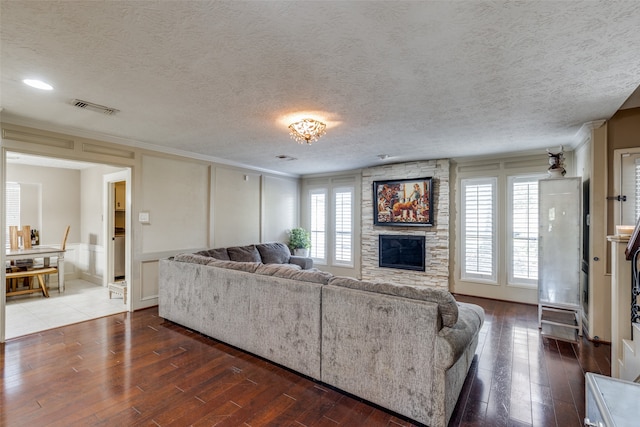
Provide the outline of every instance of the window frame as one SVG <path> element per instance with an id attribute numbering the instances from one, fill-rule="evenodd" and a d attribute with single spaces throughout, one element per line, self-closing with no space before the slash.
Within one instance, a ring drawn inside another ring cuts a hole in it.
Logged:
<path id="1" fill-rule="evenodd" d="M 314 188 L 308 190 L 309 218 L 309 230 L 311 234 L 311 241 L 310 256 L 316 264 L 325 265 L 327 264 L 328 245 L 328 241 L 327 237 L 329 232 L 327 225 L 328 199 L 328 192 L 327 188 Z M 322 195 L 324 198 L 324 212 L 322 213 L 323 225 L 324 229 L 322 231 L 318 230 L 314 230 L 314 213 L 316 213 L 312 206 L 314 197 L 316 195 Z M 324 234 L 323 257 L 317 257 L 313 254 L 317 254 L 318 246 L 317 242 L 315 242 L 315 233 L 319 233 L 321 232 Z"/>
<path id="2" fill-rule="evenodd" d="M 354 263 L 355 255 L 354 251 L 355 217 L 355 186 L 337 186 L 332 189 L 332 217 L 333 221 L 331 222 L 332 230 L 332 265 L 343 267 L 354 267 Z M 349 241 L 349 261 L 337 260 L 338 246 L 338 241 L 342 239 L 337 238 L 339 233 L 337 225 L 337 197 L 338 193 L 346 193 L 350 194 L 350 208 L 349 235 L 350 243 Z"/>
<path id="3" fill-rule="evenodd" d="M 460 179 L 460 188 L 461 192 L 460 203 L 461 220 L 460 225 L 460 274 L 462 280 L 494 284 L 498 284 L 498 257 L 500 252 L 497 227 L 498 209 L 498 177 L 492 176 L 484 177 L 472 177 Z M 491 274 L 481 274 L 473 272 L 466 271 L 466 258 L 467 240 L 466 236 L 467 226 L 466 215 L 468 207 L 466 202 L 467 188 L 472 185 L 487 185 L 491 185 L 492 193 L 491 202 L 492 216 L 491 220 L 492 234 L 491 243 L 492 247 Z"/>
<path id="4" fill-rule="evenodd" d="M 518 278 L 514 277 L 514 257 L 515 259 L 513 233 L 514 225 L 513 221 L 514 205 L 514 192 L 513 184 L 519 181 L 538 181 L 547 177 L 545 174 L 510 174 L 506 176 L 507 183 L 506 194 L 506 209 L 507 221 L 506 240 L 507 250 L 506 263 L 507 286 L 522 287 L 533 289 L 537 289 L 538 283 L 537 271 L 538 269 L 536 266 L 536 278 Z M 539 210 L 538 211 L 538 223 L 535 228 L 536 232 L 536 249 L 539 245 L 539 234 L 538 230 L 539 224 Z M 539 200 L 536 195 L 536 206 L 539 209 Z"/>

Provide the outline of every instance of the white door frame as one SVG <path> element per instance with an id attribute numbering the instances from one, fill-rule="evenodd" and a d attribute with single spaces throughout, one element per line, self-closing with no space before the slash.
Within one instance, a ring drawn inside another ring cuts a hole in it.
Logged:
<path id="1" fill-rule="evenodd" d="M 115 220 L 114 216 L 115 204 L 114 183 L 124 181 L 126 185 L 125 192 L 125 261 L 125 279 L 127 283 L 127 288 L 126 305 L 128 311 L 132 311 L 131 298 L 131 232 L 131 168 L 126 168 L 125 170 L 109 174 L 103 175 L 103 219 L 104 253 L 103 286 L 107 287 L 109 282 L 114 281 L 114 234 Z"/>

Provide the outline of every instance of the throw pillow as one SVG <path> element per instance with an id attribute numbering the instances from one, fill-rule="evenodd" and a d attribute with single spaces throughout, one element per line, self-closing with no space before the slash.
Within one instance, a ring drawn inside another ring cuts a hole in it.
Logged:
<path id="1" fill-rule="evenodd" d="M 249 246 L 237 247 L 231 247 L 227 248 L 227 252 L 231 261 L 248 262 L 261 262 L 260 254 L 257 249 L 255 245 L 247 245 Z"/>
<path id="2" fill-rule="evenodd" d="M 258 244 L 257 248 L 259 252 L 263 263 L 266 264 L 284 264 L 288 263 L 291 255 L 289 248 L 284 244 L 279 242 L 270 243 Z"/>
<path id="3" fill-rule="evenodd" d="M 227 252 L 227 248 L 215 248 L 217 249 L 202 250 L 204 251 L 197 252 L 195 253 L 201 255 L 206 256 L 220 260 L 230 260 L 229 256 Z"/>

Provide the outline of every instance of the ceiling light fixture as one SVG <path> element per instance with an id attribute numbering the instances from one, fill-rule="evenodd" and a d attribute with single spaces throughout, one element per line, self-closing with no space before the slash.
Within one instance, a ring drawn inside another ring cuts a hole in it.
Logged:
<path id="1" fill-rule="evenodd" d="M 289 125 L 290 133 L 291 138 L 295 140 L 300 144 L 306 144 L 310 145 L 318 140 L 322 136 L 325 134 L 326 125 L 319 121 L 310 118 L 306 118 Z"/>
<path id="2" fill-rule="evenodd" d="M 51 90 L 54 88 L 50 85 L 40 80 L 30 79 L 24 79 L 23 82 L 24 83 L 29 86 L 39 89 L 44 90 Z"/>

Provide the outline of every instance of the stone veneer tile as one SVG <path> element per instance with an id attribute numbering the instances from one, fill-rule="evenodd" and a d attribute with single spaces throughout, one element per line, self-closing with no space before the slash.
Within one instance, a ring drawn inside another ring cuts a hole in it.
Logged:
<path id="1" fill-rule="evenodd" d="M 401 284 L 432 286 L 448 288 L 449 282 L 449 160 L 439 160 L 421 161 L 367 168 L 362 173 L 362 242 L 362 279 L 372 281 L 390 281 Z M 430 176 L 434 178 L 434 199 L 435 215 L 433 227 L 403 227 L 373 226 L 373 208 L 372 191 L 373 181 L 417 178 Z M 426 272 L 419 272 L 378 267 L 378 234 L 425 235 Z"/>

